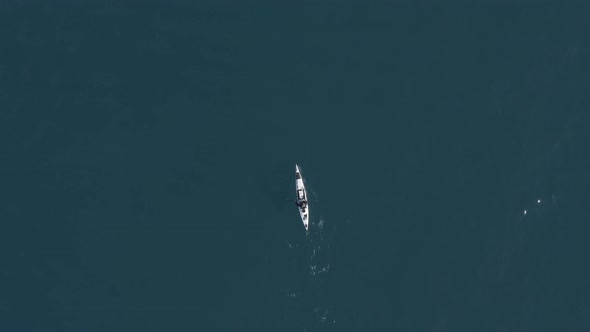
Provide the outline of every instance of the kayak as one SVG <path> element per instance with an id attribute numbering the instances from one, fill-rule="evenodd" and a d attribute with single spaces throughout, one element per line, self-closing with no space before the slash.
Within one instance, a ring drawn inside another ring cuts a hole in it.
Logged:
<path id="1" fill-rule="evenodd" d="M 296 165 L 296 203 L 298 203 L 298 207 L 301 218 L 305 228 L 306 232 L 308 231 L 309 221 L 309 209 L 307 191 L 306 191 L 302 176 L 298 165 Z"/>

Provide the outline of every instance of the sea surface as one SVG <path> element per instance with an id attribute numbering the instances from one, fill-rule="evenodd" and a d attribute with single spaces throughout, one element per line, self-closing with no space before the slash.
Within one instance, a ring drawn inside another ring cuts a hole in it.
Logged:
<path id="1" fill-rule="evenodd" d="M 425 2 L 417 1 L 204 1 L 138 2 L 8 1 L 0 3 L 0 331 L 203 331 L 479 331 L 590 331 L 590 220 L 589 205 L 590 7 L 582 2 L 528 1 Z M 300 164 L 310 196 L 311 226 L 307 236 L 295 205 L 295 164 Z"/>

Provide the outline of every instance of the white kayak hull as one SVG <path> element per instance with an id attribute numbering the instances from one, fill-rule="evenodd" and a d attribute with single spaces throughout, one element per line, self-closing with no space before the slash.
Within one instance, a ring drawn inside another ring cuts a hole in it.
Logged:
<path id="1" fill-rule="evenodd" d="M 303 207 L 298 206 L 299 213 L 306 231 L 307 232 L 309 228 L 309 219 L 310 213 L 308 197 L 304 182 L 298 165 L 296 165 L 296 199 L 299 200 L 303 199 L 305 202 L 305 206 Z"/>

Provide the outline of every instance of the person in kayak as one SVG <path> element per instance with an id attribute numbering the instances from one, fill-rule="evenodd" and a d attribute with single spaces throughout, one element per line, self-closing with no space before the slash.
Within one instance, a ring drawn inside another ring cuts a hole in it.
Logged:
<path id="1" fill-rule="evenodd" d="M 299 208 L 303 209 L 305 208 L 307 204 L 307 200 L 306 200 L 304 191 L 303 189 L 299 189 L 297 192 L 297 199 L 295 202 L 295 203 Z"/>
<path id="2" fill-rule="evenodd" d="M 306 207 L 307 203 L 307 201 L 303 199 L 297 199 L 299 200 L 295 200 L 297 201 L 295 202 L 298 207 L 302 208 L 302 209 Z"/>

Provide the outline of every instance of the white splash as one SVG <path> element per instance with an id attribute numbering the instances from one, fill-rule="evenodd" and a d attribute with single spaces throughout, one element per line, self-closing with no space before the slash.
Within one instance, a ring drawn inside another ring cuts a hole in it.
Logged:
<path id="1" fill-rule="evenodd" d="M 292 291 L 289 289 L 282 289 L 282 291 L 284 294 L 285 295 L 292 299 L 294 299 L 301 295 L 301 292 L 296 292 Z"/>

